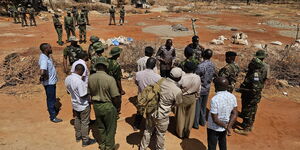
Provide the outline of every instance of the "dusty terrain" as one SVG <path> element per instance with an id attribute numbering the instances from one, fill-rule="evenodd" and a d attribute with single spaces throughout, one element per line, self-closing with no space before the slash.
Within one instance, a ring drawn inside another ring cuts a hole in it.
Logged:
<path id="1" fill-rule="evenodd" d="M 51 44 L 53 48 L 53 56 L 57 64 L 57 69 L 59 72 L 59 81 L 57 85 L 57 97 L 61 98 L 62 109 L 59 115 L 64 121 L 58 124 L 55 124 L 49 121 L 46 106 L 44 88 L 40 85 L 21 85 L 13 87 L 7 87 L 0 90 L 1 103 L 0 108 L 0 149 L 7 150 L 70 150 L 82 149 L 80 144 L 75 142 L 73 127 L 70 122 L 72 115 L 70 98 L 67 94 L 63 83 L 65 76 L 62 72 L 62 51 L 64 47 L 56 44 L 57 36 L 50 17 L 50 21 L 45 21 L 38 19 L 38 27 L 29 27 L 23 28 L 19 25 L 14 24 L 6 18 L 0 17 L 0 62 L 8 54 L 15 52 L 25 53 L 27 55 L 38 55 L 40 52 L 38 48 L 41 43 L 46 42 Z M 171 25 L 179 23 L 191 29 L 190 18 L 193 17 L 199 18 L 197 30 L 200 36 L 200 40 L 204 45 L 208 45 L 208 42 L 220 35 L 231 36 L 234 31 L 226 30 L 215 30 L 206 26 L 223 26 L 235 27 L 249 35 L 250 45 L 254 43 L 267 43 L 278 40 L 285 44 L 290 44 L 294 38 L 280 35 L 278 31 L 287 30 L 285 29 L 273 27 L 266 24 L 257 24 L 269 20 L 268 15 L 270 11 L 266 10 L 259 13 L 266 14 L 266 17 L 258 17 L 254 15 L 248 15 L 249 11 L 254 11 L 255 9 L 244 8 L 246 13 L 237 13 L 229 10 L 216 13 L 207 13 L 203 14 L 199 13 L 155 13 L 134 15 L 130 14 L 126 16 L 127 23 L 123 26 L 108 26 L 108 20 L 107 15 L 91 15 L 91 26 L 88 30 L 88 37 L 93 34 L 105 39 L 120 35 L 131 37 L 135 40 L 152 41 L 160 41 L 166 38 L 165 36 L 148 32 L 144 32 L 143 28 L 147 27 L 163 25 Z M 258 149 L 271 150 L 280 150 L 284 149 L 295 150 L 300 149 L 300 119 L 299 86 L 294 88 L 277 90 L 278 89 L 269 88 L 264 91 L 264 96 L 260 103 L 253 132 L 247 136 L 243 136 L 235 134 L 228 138 L 228 149 L 235 150 L 254 150 Z M 141 137 L 141 133 L 133 131 L 131 125 L 135 111 L 134 106 L 127 101 L 129 97 L 136 95 L 137 90 L 134 84 L 131 80 L 124 80 L 123 82 L 126 94 L 123 98 L 121 117 L 118 122 L 118 127 L 116 137 L 116 143 L 120 143 L 120 150 L 127 150 L 136 149 Z M 190 139 L 182 140 L 178 139 L 174 134 L 174 124 L 171 123 L 169 131 L 166 136 L 166 148 L 177 150 L 205 150 L 207 145 L 206 134 L 206 129 L 202 127 L 198 130 L 193 130 Z M 238 51 L 243 50 L 246 46 L 233 45 L 227 40 L 224 46 L 215 46 L 215 55 L 213 59 L 219 67 L 225 64 L 223 55 L 226 50 L 230 49 Z M 190 36 L 175 36 L 173 37 L 175 47 L 178 47 L 178 53 L 182 55 L 182 47 L 190 42 Z M 283 15 L 276 19 L 288 24 L 293 24 L 292 20 Z M 283 13 L 286 9 L 276 6 L 276 11 Z M 97 149 L 98 145 L 96 144 L 83 149 Z M 286 11 L 285 15 L 295 17 L 290 11 Z M 283 91 L 288 91 L 290 95 L 286 96 L 281 95 Z M 240 94 L 234 93 L 238 98 L 239 105 L 240 103 Z M 88 43 L 82 45 L 84 49 L 87 49 Z M 214 89 L 211 89 L 210 98 L 214 93 Z M 66 36 L 64 31 L 64 41 Z"/>

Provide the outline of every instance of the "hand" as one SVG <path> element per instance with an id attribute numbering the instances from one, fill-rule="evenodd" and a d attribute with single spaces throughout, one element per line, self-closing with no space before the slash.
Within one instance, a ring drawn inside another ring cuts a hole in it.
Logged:
<path id="1" fill-rule="evenodd" d="M 121 90 L 121 95 L 125 95 L 126 94 L 124 90 Z"/>
<path id="2" fill-rule="evenodd" d="M 232 128 L 228 128 L 226 129 L 227 133 L 227 136 L 231 136 L 232 134 L 231 129 L 232 131 Z"/>

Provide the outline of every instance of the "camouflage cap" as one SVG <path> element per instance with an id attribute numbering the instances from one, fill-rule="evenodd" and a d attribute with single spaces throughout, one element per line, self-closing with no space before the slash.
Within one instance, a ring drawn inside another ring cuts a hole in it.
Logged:
<path id="1" fill-rule="evenodd" d="M 71 14 L 71 11 L 67 11 L 67 14 Z"/>
<path id="2" fill-rule="evenodd" d="M 95 42 L 99 41 L 99 37 L 93 35 L 90 37 L 90 41 L 94 43 Z"/>
<path id="3" fill-rule="evenodd" d="M 69 41 L 73 41 L 78 42 L 78 39 L 74 36 L 70 36 L 69 39 Z"/>
<path id="4" fill-rule="evenodd" d="M 96 47 L 95 52 L 104 52 L 104 47 L 103 48 L 102 46 L 97 48 Z"/>
<path id="5" fill-rule="evenodd" d="M 111 49 L 110 54 L 112 56 L 114 56 L 120 54 L 122 52 L 122 48 L 119 47 L 115 47 Z"/>
<path id="6" fill-rule="evenodd" d="M 260 58 L 265 58 L 269 55 L 265 52 L 267 51 L 262 50 L 258 50 L 255 54 L 255 57 Z"/>
<path id="7" fill-rule="evenodd" d="M 101 57 L 97 59 L 96 60 L 94 64 L 95 67 L 97 64 L 102 64 L 106 66 L 107 68 L 109 64 L 108 63 L 106 58 L 105 57 Z"/>

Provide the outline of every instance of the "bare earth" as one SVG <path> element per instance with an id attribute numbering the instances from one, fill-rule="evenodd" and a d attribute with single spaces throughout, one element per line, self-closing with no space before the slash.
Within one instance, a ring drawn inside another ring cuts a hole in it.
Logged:
<path id="1" fill-rule="evenodd" d="M 57 36 L 51 21 L 46 22 L 38 19 L 38 27 L 29 27 L 23 28 L 19 25 L 11 23 L 12 21 L 5 18 L 0 18 L 0 62 L 8 54 L 15 52 L 25 52 L 29 49 L 34 49 L 26 55 L 39 55 L 38 47 L 41 43 L 46 42 L 50 43 L 54 49 L 53 56 L 58 65 L 56 66 L 59 73 L 59 81 L 57 87 L 57 97 L 61 98 L 62 109 L 59 115 L 64 121 L 58 124 L 55 124 L 49 121 L 46 109 L 46 105 L 44 89 L 41 85 L 25 85 L 14 87 L 10 87 L 0 90 L 1 103 L 0 108 L 0 150 L 7 150 L 76 150 L 82 149 L 81 143 L 75 143 L 74 131 L 73 127 L 70 123 L 72 116 L 72 111 L 70 99 L 66 92 L 63 82 L 65 76 L 62 72 L 62 51 L 64 47 L 56 45 Z M 143 32 L 143 28 L 152 26 L 169 25 L 180 23 L 191 29 L 190 21 L 190 17 L 195 17 L 199 18 L 197 29 L 202 43 L 207 43 L 220 35 L 231 36 L 233 32 L 226 30 L 214 30 L 206 27 L 209 25 L 228 26 L 235 27 L 248 34 L 250 43 L 255 43 L 259 41 L 268 42 L 278 40 L 286 44 L 291 42 L 292 38 L 283 36 L 278 33 L 281 29 L 259 24 L 263 19 L 257 17 L 234 13 L 223 12 L 219 14 L 166 13 L 156 13 L 136 15 L 129 14 L 125 19 L 129 22 L 123 26 L 108 26 L 108 18 L 104 16 L 99 17 L 91 16 L 91 31 L 88 32 L 88 37 L 93 34 L 105 39 L 120 35 L 131 37 L 135 40 L 154 41 L 159 40 L 162 35 Z M 269 150 L 281 150 L 285 149 L 294 150 L 300 150 L 300 117 L 299 88 L 287 89 L 296 96 L 290 96 L 286 97 L 282 96 L 280 92 L 269 89 L 265 90 L 264 95 L 260 103 L 253 132 L 247 136 L 243 136 L 235 134 L 228 138 L 228 149 L 235 150 L 254 150 L 258 149 Z M 126 94 L 123 98 L 121 118 L 118 121 L 118 125 L 116 137 L 116 143 L 120 143 L 120 150 L 129 150 L 133 149 L 137 150 L 137 145 L 140 141 L 141 137 L 141 133 L 133 131 L 131 125 L 133 119 L 132 116 L 136 111 L 133 105 L 127 101 L 129 97 L 136 95 L 137 91 L 133 81 L 125 80 L 123 81 Z M 204 150 L 207 148 L 206 129 L 202 127 L 198 130 L 192 130 L 190 139 L 182 140 L 178 139 L 174 134 L 174 123 L 171 122 L 170 129 L 166 136 L 166 148 L 172 150 Z M 182 47 L 190 42 L 190 36 L 173 36 L 175 47 Z M 240 50 L 244 46 L 236 46 L 227 41 L 230 49 Z M 214 57 L 213 59 L 223 66 L 225 62 L 221 61 L 225 57 Z M 95 144 L 84 149 L 97 149 L 99 145 Z M 234 93 L 237 97 L 240 105 L 240 94 Z M 87 49 L 89 43 L 85 43 L 82 48 Z M 18 94 L 9 94 L 9 91 L 17 91 Z M 210 98 L 214 93 L 214 89 L 211 90 Z M 263 29 L 267 32 L 263 32 L 257 29 Z M 182 49 L 178 49 L 179 53 L 182 53 Z M 136 24 L 143 22 L 142 26 Z M 224 53 L 223 48 L 222 51 L 216 53 Z M 63 38 L 66 38 L 65 31 Z M 94 120 L 94 114 L 92 113 L 92 117 Z"/>

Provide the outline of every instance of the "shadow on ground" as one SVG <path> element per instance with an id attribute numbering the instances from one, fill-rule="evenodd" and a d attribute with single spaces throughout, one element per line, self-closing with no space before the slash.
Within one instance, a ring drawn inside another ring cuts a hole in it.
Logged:
<path id="1" fill-rule="evenodd" d="M 207 149 L 205 145 L 200 141 L 197 139 L 193 138 L 191 139 L 186 139 L 182 140 L 182 142 L 180 144 L 182 148 L 182 150 L 196 150 L 194 149 L 201 150 L 205 150 Z"/>

